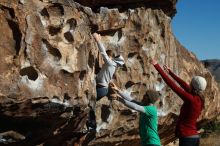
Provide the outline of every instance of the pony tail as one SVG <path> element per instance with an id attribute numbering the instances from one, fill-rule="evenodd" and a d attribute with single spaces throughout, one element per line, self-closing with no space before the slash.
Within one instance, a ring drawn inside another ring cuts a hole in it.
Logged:
<path id="1" fill-rule="evenodd" d="M 200 91 L 199 90 L 198 95 L 200 98 L 202 102 L 202 107 L 205 108 L 205 97 L 202 91 Z"/>
<path id="2" fill-rule="evenodd" d="M 203 91 L 201 91 L 195 90 L 194 87 L 192 91 L 193 95 L 195 95 L 199 96 L 202 102 L 202 107 L 205 108 L 205 97 L 203 93 Z"/>

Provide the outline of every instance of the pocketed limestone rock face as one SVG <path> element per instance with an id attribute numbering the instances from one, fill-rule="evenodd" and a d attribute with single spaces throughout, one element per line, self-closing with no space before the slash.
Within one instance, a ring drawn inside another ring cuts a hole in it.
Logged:
<path id="1" fill-rule="evenodd" d="M 137 100 L 141 100 L 146 90 L 153 89 L 160 91 L 162 100 L 158 109 L 160 117 L 159 122 L 159 131 L 161 140 L 164 145 L 175 139 L 174 134 L 175 123 L 182 101 L 166 85 L 154 68 L 149 62 L 150 58 L 155 58 L 161 64 L 166 64 L 185 80 L 189 82 L 192 76 L 196 74 L 206 76 L 208 83 L 205 108 L 199 121 L 203 124 L 211 120 L 219 114 L 219 90 L 216 83 L 211 75 L 196 58 L 193 54 L 180 45 L 173 35 L 170 24 L 175 10 L 175 1 L 145 1 L 141 4 L 135 4 L 132 0 L 122 4 L 120 1 L 103 4 L 99 0 L 94 7 L 81 1 L 81 5 L 70 0 L 1 0 L 0 5 L 0 19 L 1 23 L 0 48 L 0 118 L 3 119 L 0 124 L 0 133 L 11 135 L 11 141 L 3 136 L 1 142 L 17 145 L 28 145 L 32 144 L 39 145 L 72 145 L 83 141 L 85 125 L 89 109 L 89 105 L 93 105 L 96 94 L 95 87 L 95 76 L 102 65 L 103 61 L 96 44 L 91 34 L 95 32 L 101 33 L 103 43 L 107 49 L 111 49 L 114 53 L 123 55 L 125 59 L 125 65 L 117 70 L 113 80 L 123 89 L 125 89 Z M 131 145 L 139 145 L 138 126 L 138 113 L 125 107 L 116 101 L 110 101 L 105 97 L 96 103 L 97 127 L 96 139 L 88 145 L 99 146 L 116 145 L 120 146 Z M 101 4 L 109 7 L 98 8 Z M 93 8 L 83 6 L 84 4 Z M 169 4 L 169 7 L 164 4 Z"/>
<path id="2" fill-rule="evenodd" d="M 176 8 L 175 6 L 177 2 L 177 0 L 156 0 L 158 1 L 152 0 L 142 0 L 138 1 L 138 5 L 136 0 L 113 0 L 109 1 L 95 0 L 75 0 L 75 2 L 77 2 L 83 5 L 90 7 L 94 10 L 100 9 L 99 8 L 104 6 L 111 7 L 117 7 L 120 9 L 125 10 L 129 8 L 133 8 L 143 6 L 156 9 L 161 9 L 165 12 L 164 13 L 170 16 L 174 16 L 176 12 Z"/>

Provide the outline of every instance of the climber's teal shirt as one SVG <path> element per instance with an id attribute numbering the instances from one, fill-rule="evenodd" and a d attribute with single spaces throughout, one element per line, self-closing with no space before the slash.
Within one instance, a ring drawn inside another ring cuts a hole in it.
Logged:
<path id="1" fill-rule="evenodd" d="M 157 130 L 158 130 L 157 125 L 158 123 L 157 110 L 156 106 L 144 106 L 140 103 L 134 100 L 134 98 L 130 96 L 131 95 L 126 93 L 126 92 L 119 91 L 119 95 L 123 98 L 118 98 L 120 99 L 119 101 L 129 107 L 139 112 L 140 112 L 139 130 L 141 139 L 141 145 L 143 146 L 156 145 L 161 146 L 160 141 Z"/>
<path id="2" fill-rule="evenodd" d="M 142 146 L 146 146 L 150 144 L 156 145 L 160 146 L 160 139 L 158 135 L 158 125 L 157 108 L 154 106 L 144 106 L 144 108 L 145 112 L 143 114 L 141 111 L 140 116 L 139 127 L 141 140 L 141 144 Z"/>

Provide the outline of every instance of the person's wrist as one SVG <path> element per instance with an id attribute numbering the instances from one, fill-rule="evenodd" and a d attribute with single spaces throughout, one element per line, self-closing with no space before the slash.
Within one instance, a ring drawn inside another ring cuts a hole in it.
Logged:
<path id="1" fill-rule="evenodd" d="M 96 39 L 96 40 L 99 44 L 100 40 L 100 39 Z"/>
<path id="2" fill-rule="evenodd" d="M 172 70 L 168 69 L 168 73 L 172 72 L 170 71 Z"/>

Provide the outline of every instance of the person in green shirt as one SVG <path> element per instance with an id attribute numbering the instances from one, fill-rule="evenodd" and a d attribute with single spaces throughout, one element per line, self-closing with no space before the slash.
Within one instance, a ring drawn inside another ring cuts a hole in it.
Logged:
<path id="1" fill-rule="evenodd" d="M 139 128 L 139 132 L 141 141 L 141 146 L 161 146 L 160 139 L 158 133 L 158 122 L 157 109 L 155 105 L 154 104 L 158 101 L 160 96 L 158 92 L 153 90 L 148 90 L 144 96 L 142 102 L 138 102 L 134 100 L 133 99 L 130 95 L 126 94 L 126 92 L 122 92 L 115 84 L 111 82 L 110 85 L 110 86 L 116 94 L 112 95 L 113 99 L 115 99 L 119 101 L 128 107 L 137 111 L 140 112 Z"/>

